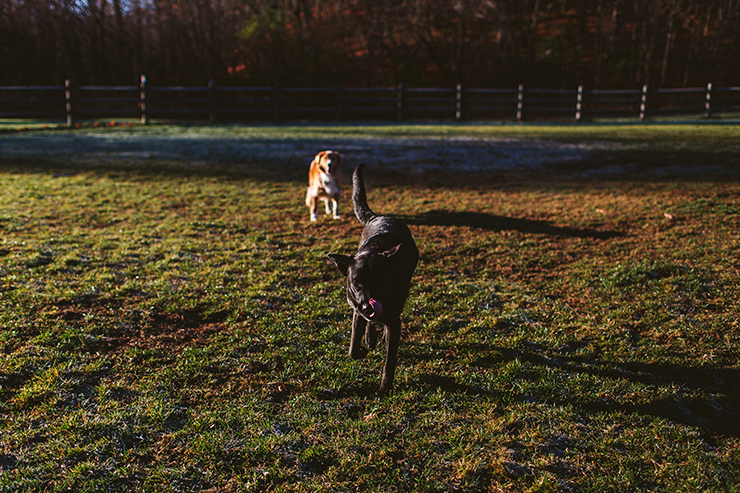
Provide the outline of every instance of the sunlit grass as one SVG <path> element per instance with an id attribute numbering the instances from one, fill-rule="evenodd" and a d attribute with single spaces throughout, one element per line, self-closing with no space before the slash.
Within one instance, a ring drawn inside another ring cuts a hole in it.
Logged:
<path id="1" fill-rule="evenodd" d="M 258 167 L 230 167 L 220 163 L 107 161 L 50 156 L 40 160 L 5 159 L 0 182 L 0 490 L 143 491 L 180 490 L 266 491 L 393 490 L 428 491 L 604 491 L 730 491 L 739 481 L 740 314 L 737 251 L 740 220 L 740 187 L 732 174 L 698 180 L 591 179 L 520 174 L 464 177 L 449 173 L 432 182 L 401 175 L 403 185 L 367 172 L 369 202 L 377 211 L 397 214 L 409 223 L 422 255 L 406 310 L 395 395 L 376 400 L 383 354 L 378 350 L 360 363 L 346 357 L 350 316 L 340 275 L 324 256 L 329 251 L 353 252 L 361 227 L 347 212 L 341 221 L 307 222 L 302 165 L 265 161 Z M 432 128 L 316 127 L 84 129 L 100 138 L 120 131 L 133 139 L 153 133 L 300 139 L 336 131 L 362 139 L 388 133 L 389 145 L 406 131 L 441 139 L 449 130 Z M 703 144 L 674 158 L 690 164 L 706 157 L 713 138 L 727 151 L 737 131 L 719 127 L 704 137 L 702 128 L 647 130 L 648 141 L 639 157 L 665 145 L 661 136 Z M 576 130 L 564 133 L 543 128 L 537 138 L 602 139 Z M 619 127 L 602 131 L 639 141 L 639 132 Z M 514 128 L 518 139 L 534 135 Z"/>

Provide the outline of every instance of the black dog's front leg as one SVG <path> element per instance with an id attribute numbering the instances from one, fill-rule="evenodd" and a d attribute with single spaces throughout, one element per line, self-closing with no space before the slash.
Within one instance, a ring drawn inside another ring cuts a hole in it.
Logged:
<path id="1" fill-rule="evenodd" d="M 386 355 L 379 394 L 383 396 L 392 391 L 395 372 L 397 364 L 397 356 L 400 339 L 401 327 L 400 317 L 398 320 L 386 325 L 385 333 L 386 343 Z"/>
<path id="2" fill-rule="evenodd" d="M 370 351 L 374 350 L 377 344 L 378 335 L 379 329 L 377 325 L 373 323 L 368 323 L 366 328 L 365 339 L 365 343 L 367 347 Z"/>
<path id="3" fill-rule="evenodd" d="M 353 314 L 352 327 L 349 356 L 354 359 L 362 359 L 367 355 L 368 351 L 361 343 L 368 323 L 356 310 Z"/>

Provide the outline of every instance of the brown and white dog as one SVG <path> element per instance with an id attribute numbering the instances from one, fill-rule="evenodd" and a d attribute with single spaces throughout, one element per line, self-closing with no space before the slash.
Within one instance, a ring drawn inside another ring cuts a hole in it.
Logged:
<path id="1" fill-rule="evenodd" d="M 338 212 L 338 202 L 342 192 L 340 184 L 341 168 L 341 158 L 338 153 L 330 150 L 326 150 L 318 153 L 310 165 L 309 174 L 309 184 L 306 197 L 306 204 L 310 210 L 310 220 L 315 222 L 318 218 L 318 204 L 319 200 L 323 200 L 325 204 L 326 215 L 332 214 L 334 219 L 340 219 Z"/>

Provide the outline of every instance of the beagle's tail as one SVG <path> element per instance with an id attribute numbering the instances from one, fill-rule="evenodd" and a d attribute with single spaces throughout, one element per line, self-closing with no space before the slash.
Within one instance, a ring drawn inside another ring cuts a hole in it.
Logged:
<path id="1" fill-rule="evenodd" d="M 360 163 L 355 170 L 353 174 L 353 201 L 355 214 L 359 221 L 364 225 L 375 217 L 377 215 L 368 207 L 362 174 L 364 167 L 364 163 Z"/>

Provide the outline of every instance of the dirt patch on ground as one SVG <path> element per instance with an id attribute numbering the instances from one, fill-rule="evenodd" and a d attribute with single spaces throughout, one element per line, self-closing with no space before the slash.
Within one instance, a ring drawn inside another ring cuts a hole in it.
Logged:
<path id="1" fill-rule="evenodd" d="M 84 295 L 71 300 L 59 300 L 56 304 L 59 310 L 52 315 L 66 322 L 83 324 L 86 317 L 115 318 L 119 319 L 105 336 L 91 338 L 88 342 L 91 350 L 103 352 L 119 352 L 132 347 L 144 349 L 157 348 L 172 350 L 187 346 L 197 346 L 206 344 L 211 335 L 220 331 L 227 330 L 223 322 L 225 314 L 221 312 L 205 315 L 196 310 L 180 310 L 176 312 L 153 310 L 146 313 L 135 308 L 133 304 L 139 297 L 135 294 L 131 299 L 102 297 L 91 295 Z M 124 318 L 116 313 L 129 313 Z"/>
<path id="2" fill-rule="evenodd" d="M 104 345 L 104 350 L 118 352 L 133 347 L 143 349 L 157 348 L 171 351 L 187 346 L 200 346 L 205 345 L 213 334 L 226 329 L 222 324 L 207 324 L 194 327 L 165 326 L 158 329 L 147 328 L 118 337 L 106 338 Z"/>
<path id="3" fill-rule="evenodd" d="M 169 352 L 176 351 L 181 348 L 193 346 L 201 346 L 207 344 L 211 336 L 216 333 L 228 329 L 221 323 L 207 323 L 190 326 L 184 326 L 174 322 L 132 328 L 121 330 L 119 334 L 105 337 L 97 341 L 97 350 L 101 352 L 118 353 L 130 348 L 147 349 L 160 349 Z"/>

